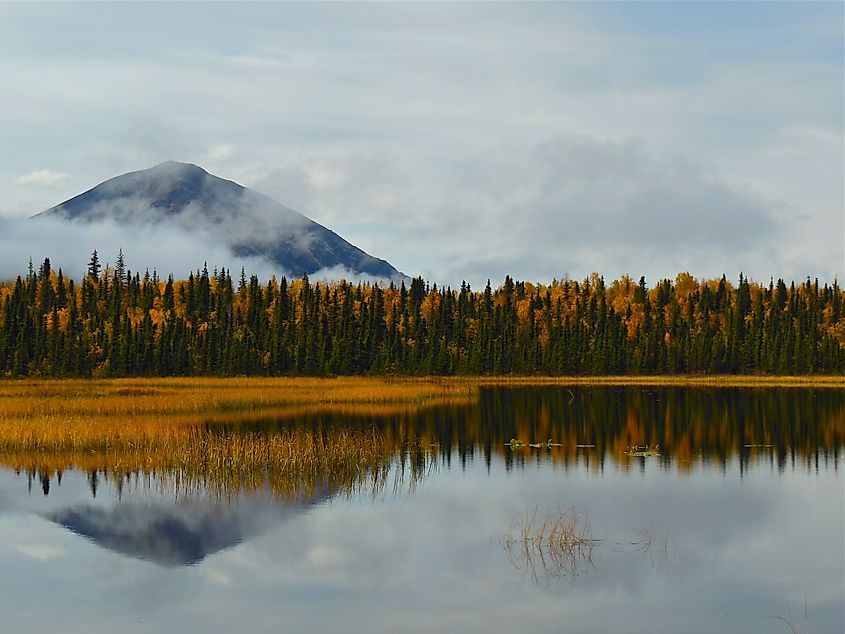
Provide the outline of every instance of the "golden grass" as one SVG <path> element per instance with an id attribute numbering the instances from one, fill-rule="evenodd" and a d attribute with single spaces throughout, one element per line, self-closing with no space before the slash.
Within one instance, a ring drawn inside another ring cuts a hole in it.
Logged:
<path id="1" fill-rule="evenodd" d="M 467 385 L 436 379 L 380 379 L 358 378 L 332 379 L 300 378 L 271 379 L 238 378 L 222 379 L 169 379 L 62 380 L 10 381 L 0 382 L 0 419 L 22 417 L 29 418 L 59 415 L 66 419 L 71 417 L 153 414 L 171 417 L 192 417 L 213 412 L 255 410 L 319 405 L 324 406 L 359 404 L 413 404 L 467 396 Z"/>
<path id="2" fill-rule="evenodd" d="M 102 450 L 112 447 L 129 448 L 137 446 L 167 445 L 173 437 L 184 436 L 202 425 L 274 418 L 320 411 L 382 415 L 406 411 L 425 404 L 451 402 L 468 402 L 473 397 L 466 385 L 434 380 L 334 379 L 141 379 L 12 381 L 0 382 L 0 449 L 25 448 L 38 451 L 71 451 Z"/>
<path id="3" fill-rule="evenodd" d="M 446 385 L 436 380 L 328 379 L 151 379 L 12 381 L 0 382 L 0 464 L 17 469 L 48 474 L 71 468 L 119 474 L 139 471 L 174 474 L 188 482 L 204 481 L 210 487 L 229 490 L 252 489 L 265 486 L 290 496 L 322 485 L 347 491 L 363 486 L 381 486 L 393 458 L 406 449 L 375 429 L 276 430 L 271 434 L 231 431 L 231 425 L 319 412 L 376 416 L 386 416 L 411 411 L 426 404 L 469 401 L 471 397 L 464 385 Z M 216 427 L 225 424 L 229 431 Z"/>

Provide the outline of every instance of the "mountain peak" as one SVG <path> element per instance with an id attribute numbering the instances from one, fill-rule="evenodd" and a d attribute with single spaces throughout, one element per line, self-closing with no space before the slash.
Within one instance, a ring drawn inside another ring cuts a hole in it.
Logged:
<path id="1" fill-rule="evenodd" d="M 210 175 L 206 170 L 196 164 L 171 160 L 168 160 L 157 164 L 152 167 L 145 170 L 140 170 L 140 172 L 147 172 L 151 174 L 188 174 L 193 173 Z"/>
<path id="2" fill-rule="evenodd" d="M 198 169 L 205 172 L 205 170 L 195 164 L 187 162 L 183 162 L 174 160 L 166 160 L 148 169 L 154 170 L 161 167 L 166 166 L 175 166 L 185 168 L 189 168 Z"/>

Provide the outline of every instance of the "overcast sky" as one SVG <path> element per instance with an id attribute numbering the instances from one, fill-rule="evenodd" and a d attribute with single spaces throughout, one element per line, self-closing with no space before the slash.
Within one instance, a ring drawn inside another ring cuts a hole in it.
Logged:
<path id="1" fill-rule="evenodd" d="M 454 285 L 466 278 L 475 288 L 506 276 L 540 281 L 599 272 L 608 277 L 645 274 L 651 283 L 685 270 L 700 278 L 745 273 L 758 280 L 844 277 L 845 237 L 843 131 L 843 3 L 329 4 L 0 4 L 0 217 L 0 249 L 26 251 L 38 261 L 51 246 L 12 225 L 118 174 L 170 159 L 190 162 L 266 194 L 308 216 L 408 274 Z M 155 258 L 154 244 L 122 244 L 131 264 L 133 251 Z"/>

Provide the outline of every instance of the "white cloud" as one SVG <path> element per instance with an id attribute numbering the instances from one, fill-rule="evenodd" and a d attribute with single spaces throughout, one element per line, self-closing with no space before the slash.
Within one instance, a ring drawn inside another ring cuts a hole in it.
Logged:
<path id="1" fill-rule="evenodd" d="M 56 559 L 64 554 L 64 550 L 48 544 L 17 544 L 14 549 L 20 554 L 31 559 L 44 562 Z"/>
<path id="2" fill-rule="evenodd" d="M 504 144 L 443 158 L 436 170 L 425 166 L 425 158 L 368 145 L 345 152 L 300 153 L 295 163 L 261 164 L 241 174 L 244 182 L 285 201 L 295 201 L 293 205 L 375 256 L 382 257 L 410 275 L 422 274 L 434 281 L 455 286 L 464 278 L 476 287 L 490 279 L 501 282 L 505 275 L 544 281 L 567 274 L 578 278 L 596 270 L 609 277 L 629 273 L 649 278 L 672 277 L 683 269 L 705 277 L 748 275 L 768 281 L 769 275 L 800 278 L 810 274 L 833 277 L 837 271 L 825 252 L 793 257 L 787 247 L 805 219 L 794 209 L 760 194 L 759 190 L 727 177 L 714 167 L 677 154 L 663 153 L 644 141 L 603 139 L 581 134 L 559 135 L 534 145 L 522 143 Z M 310 175 L 329 173 L 332 179 L 314 179 Z"/>
<path id="3" fill-rule="evenodd" d="M 212 162 L 217 162 L 224 161 L 232 157 L 234 150 L 233 144 L 224 144 L 211 147 L 203 156 L 203 161 Z"/>
<path id="4" fill-rule="evenodd" d="M 16 179 L 16 183 L 20 185 L 44 187 L 51 187 L 64 182 L 70 178 L 70 175 L 64 172 L 47 169 L 35 171 L 22 175 Z"/>
<path id="5" fill-rule="evenodd" d="M 561 274 L 641 272 L 653 279 L 687 268 L 698 275 L 747 273 L 762 278 L 842 275 L 843 243 L 842 8 L 833 4 L 776 4 L 751 12 L 738 5 L 639 7 L 636 13 L 624 5 L 381 5 L 369 12 L 354 5 L 222 5 L 209 6 L 200 28 L 191 9 L 170 7 L 165 21 L 158 5 L 103 5 L 95 33 L 66 7 L 4 7 L 0 27 L 0 99 L 4 104 L 0 136 L 8 141 L 0 160 L 0 181 L 15 182 L 23 164 L 38 164 L 49 155 L 54 166 L 75 174 L 62 183 L 61 194 L 78 193 L 107 178 L 172 158 L 206 165 L 216 174 L 255 188 L 331 228 L 356 245 L 407 272 L 453 283 L 464 276 L 475 283 L 507 274 L 543 279 Z M 4 213 L 33 213 L 60 202 L 59 191 L 17 184 L 0 200 Z M 147 27 L 127 36 L 121 26 L 128 21 Z M 31 24 L 37 24 L 42 37 L 31 38 Z"/>
<path id="6" fill-rule="evenodd" d="M 172 272 L 177 279 L 183 279 L 207 262 L 209 269 L 228 268 L 235 280 L 243 267 L 248 274 L 256 274 L 262 281 L 286 273 L 262 258 L 235 256 L 217 237 L 206 231 L 189 231 L 173 225 L 141 226 L 106 220 L 86 224 L 69 222 L 58 219 L 41 217 L 36 220 L 5 218 L 0 217 L 0 280 L 11 279 L 26 272 L 30 257 L 36 267 L 48 257 L 54 270 L 61 268 L 65 276 L 79 280 L 85 273 L 92 251 L 96 249 L 103 265 L 115 262 L 119 248 L 123 249 L 127 268 L 139 273 L 156 270 L 162 279 Z"/>
<path id="7" fill-rule="evenodd" d="M 391 280 L 363 273 L 355 272 L 348 268 L 338 264 L 337 266 L 324 268 L 317 271 L 309 275 L 309 279 L 313 282 L 329 282 L 339 280 L 344 280 L 353 284 L 367 284 L 372 285 L 377 284 L 382 287 L 386 287 L 390 284 Z M 394 282 L 398 285 L 402 280 L 397 278 Z"/>
<path id="8" fill-rule="evenodd" d="M 204 575 L 208 580 L 217 585 L 229 587 L 233 582 L 231 575 L 223 570 L 209 566 L 200 568 L 200 574 Z"/>

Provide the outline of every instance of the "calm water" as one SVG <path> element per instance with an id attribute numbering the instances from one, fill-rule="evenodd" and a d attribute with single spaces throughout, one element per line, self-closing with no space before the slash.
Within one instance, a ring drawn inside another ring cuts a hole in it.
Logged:
<path id="1" fill-rule="evenodd" d="M 364 483 L 355 491 L 334 489 L 318 476 L 297 494 L 283 496 L 265 491 L 209 490 L 171 474 L 139 474 L 116 479 L 108 473 L 0 471 L 0 611 L 4 631 L 121 632 L 435 632 L 786 632 L 789 616 L 801 632 L 845 632 L 845 554 L 841 462 L 845 445 L 845 394 L 838 390 L 781 390 L 561 388 L 482 390 L 478 403 L 377 418 L 319 415 L 246 427 L 243 433 L 268 433 L 283 426 L 377 428 L 397 447 L 397 460 L 385 483 Z M 579 530 L 589 525 L 590 545 L 552 550 L 518 541 L 507 549 L 507 534 L 519 538 L 527 516 L 577 512 Z M 633 445 L 659 447 L 660 455 L 628 456 L 623 452 Z M 510 439 L 562 445 L 511 449 Z"/>

